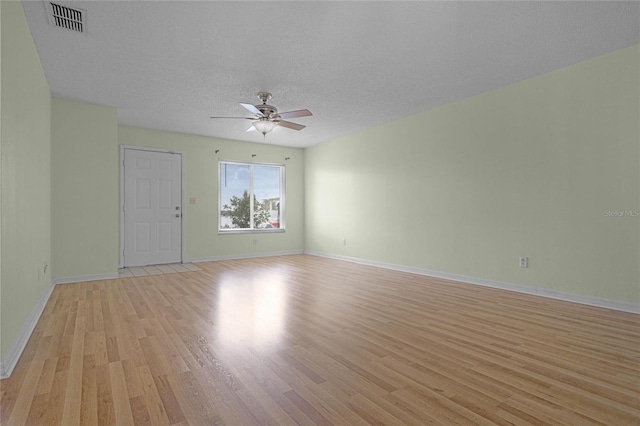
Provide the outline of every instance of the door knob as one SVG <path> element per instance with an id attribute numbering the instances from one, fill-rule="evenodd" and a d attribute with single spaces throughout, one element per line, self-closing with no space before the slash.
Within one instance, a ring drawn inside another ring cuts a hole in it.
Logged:
<path id="1" fill-rule="evenodd" d="M 180 217 L 180 214 L 176 214 L 175 217 L 178 218 Z"/>

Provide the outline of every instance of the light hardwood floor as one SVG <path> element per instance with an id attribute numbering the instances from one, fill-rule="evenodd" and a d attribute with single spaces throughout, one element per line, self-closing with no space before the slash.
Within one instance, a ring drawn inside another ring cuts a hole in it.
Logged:
<path id="1" fill-rule="evenodd" d="M 640 316 L 321 258 L 301 255 L 197 264 L 202 271 L 62 285 L 56 287 L 12 377 L 1 382 L 1 425 L 44 424 L 80 425 L 173 424 L 190 425 L 327 424 L 458 424 L 481 425 L 495 424 L 638 425 L 640 413 Z"/>

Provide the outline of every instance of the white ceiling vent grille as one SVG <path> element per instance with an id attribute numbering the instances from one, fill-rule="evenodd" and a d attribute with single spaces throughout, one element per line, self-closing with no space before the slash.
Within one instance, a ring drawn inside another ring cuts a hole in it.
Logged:
<path id="1" fill-rule="evenodd" d="M 45 2 L 48 12 L 47 16 L 50 24 L 54 26 L 76 32 L 82 33 L 86 33 L 86 22 L 85 11 L 81 9 L 72 8 L 59 3 Z"/>

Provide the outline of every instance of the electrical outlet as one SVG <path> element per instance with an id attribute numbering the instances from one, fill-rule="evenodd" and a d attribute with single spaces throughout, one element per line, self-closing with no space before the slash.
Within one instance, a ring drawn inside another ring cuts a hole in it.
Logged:
<path id="1" fill-rule="evenodd" d="M 528 257 L 521 256 L 520 258 L 519 256 L 519 264 L 520 268 L 528 268 Z"/>
<path id="2" fill-rule="evenodd" d="M 344 246 L 348 245 L 347 244 L 346 236 L 342 241 L 342 245 Z"/>
<path id="3" fill-rule="evenodd" d="M 253 245 L 256 246 L 258 245 L 258 239 L 255 239 L 254 237 L 253 241 Z"/>

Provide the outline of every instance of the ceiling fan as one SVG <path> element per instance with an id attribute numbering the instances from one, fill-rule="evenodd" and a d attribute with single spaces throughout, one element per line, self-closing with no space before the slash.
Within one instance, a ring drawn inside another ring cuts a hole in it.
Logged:
<path id="1" fill-rule="evenodd" d="M 277 126 L 280 126 L 299 131 L 307 126 L 283 120 L 291 118 L 311 116 L 312 114 L 309 110 L 305 109 L 279 113 L 276 107 L 266 104 L 273 96 L 268 92 L 259 92 L 257 95 L 263 104 L 254 105 L 247 103 L 241 103 L 239 104 L 253 114 L 253 117 L 209 117 L 211 118 L 244 119 L 253 120 L 252 124 L 246 132 L 255 131 L 262 133 L 264 137 Z"/>

